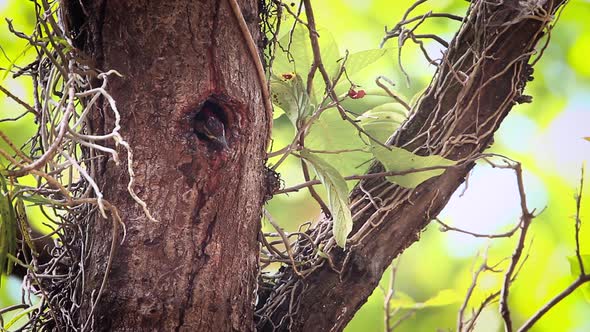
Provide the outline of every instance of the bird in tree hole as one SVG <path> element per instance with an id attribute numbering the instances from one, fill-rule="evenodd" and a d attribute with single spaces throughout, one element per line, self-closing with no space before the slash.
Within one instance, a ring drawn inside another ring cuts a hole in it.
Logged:
<path id="1" fill-rule="evenodd" d="M 219 113 L 222 112 L 216 104 L 207 101 L 202 107 L 195 119 L 194 130 L 200 138 L 208 140 L 212 143 L 215 148 L 220 149 L 225 149 L 229 147 L 225 136 L 225 129 L 223 121 L 219 118 Z"/>

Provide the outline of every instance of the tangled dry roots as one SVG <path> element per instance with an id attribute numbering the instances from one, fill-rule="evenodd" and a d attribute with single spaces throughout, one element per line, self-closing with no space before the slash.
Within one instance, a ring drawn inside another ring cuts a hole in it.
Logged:
<path id="1" fill-rule="evenodd" d="M 74 47 L 71 39 L 59 19 L 60 15 L 59 1 L 40 0 L 34 2 L 36 23 L 31 33 L 18 32 L 8 19 L 9 30 L 17 37 L 27 41 L 26 54 L 35 54 L 34 60 L 23 67 L 14 62 L 8 73 L 14 80 L 32 82 L 32 100 L 28 102 L 19 98 L 1 85 L 0 90 L 15 102 L 15 108 L 19 109 L 17 116 L 1 118 L 0 123 L 23 127 L 35 125 L 30 137 L 20 148 L 13 142 L 16 138 L 6 134 L 0 126 L 0 136 L 5 144 L 0 149 L 2 164 L 1 174 L 8 184 L 6 196 L 14 206 L 23 201 L 32 208 L 38 208 L 46 219 L 45 224 L 53 230 L 50 234 L 34 237 L 28 222 L 18 223 L 19 249 L 11 254 L 13 260 L 26 269 L 22 285 L 21 304 L 2 309 L 2 313 L 12 312 L 21 319 L 18 323 L 23 330 L 88 330 L 94 306 L 99 299 L 109 271 L 111 258 L 104 272 L 103 283 L 94 289 L 88 290 L 84 279 L 85 263 L 93 245 L 87 233 L 89 224 L 96 216 L 111 220 L 113 225 L 111 255 L 118 242 L 124 239 L 124 225 L 115 206 L 105 200 L 95 180 L 97 165 L 111 159 L 119 165 L 121 151 L 126 155 L 129 179 L 128 192 L 142 208 L 149 220 L 154 221 L 145 204 L 134 192 L 133 154 L 129 146 L 120 134 L 119 113 L 115 102 L 108 92 L 108 80 L 119 73 L 115 71 L 100 72 Z M 113 128 L 99 135 L 90 130 L 90 121 L 100 109 L 111 112 L 115 119 Z M 86 321 L 80 321 L 80 309 L 90 308 L 90 314 L 85 313 Z M 14 321 L 2 322 L 4 329 L 14 325 Z M 94 295 L 90 298 L 82 298 L 83 293 Z M 26 214 L 20 217 L 26 221 Z"/>

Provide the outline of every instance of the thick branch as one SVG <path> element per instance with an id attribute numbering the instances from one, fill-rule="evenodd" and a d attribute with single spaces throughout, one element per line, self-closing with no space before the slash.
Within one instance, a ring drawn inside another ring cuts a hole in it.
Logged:
<path id="1" fill-rule="evenodd" d="M 522 91 L 533 70 L 528 63 L 552 16 L 564 1 L 548 1 L 544 8 L 526 8 L 517 0 L 509 0 L 493 4 L 489 1 L 474 1 L 460 30 L 452 41 L 432 82 L 414 109 L 414 113 L 392 139 L 391 143 L 421 155 L 437 154 L 462 162 L 456 167 L 447 169 L 443 175 L 428 181 L 412 190 L 401 188 L 378 177 L 364 179 L 351 193 L 351 207 L 355 224 L 345 252 L 334 246 L 329 237 L 312 245 L 303 236 L 294 246 L 301 248 L 298 261 L 308 261 L 310 273 L 303 279 L 296 275 L 290 266 L 284 266 L 281 271 L 282 275 L 270 292 L 261 294 L 266 303 L 258 309 L 259 326 L 262 330 L 323 331 L 337 331 L 342 330 L 376 287 L 384 271 L 394 258 L 419 238 L 419 233 L 442 209 L 474 165 L 473 160 L 492 143 L 494 132 L 515 104 L 523 99 Z M 319 239 L 332 221 L 323 220 L 309 232 L 310 238 Z M 374 164 L 368 173 L 384 172 L 382 165 Z M 331 258 L 319 265 L 317 257 L 327 255 Z M 314 253 L 312 249 L 318 246 L 323 249 L 321 254 Z"/>

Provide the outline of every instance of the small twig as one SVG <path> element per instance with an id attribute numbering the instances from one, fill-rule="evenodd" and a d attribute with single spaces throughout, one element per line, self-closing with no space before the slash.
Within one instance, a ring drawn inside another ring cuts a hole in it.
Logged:
<path id="1" fill-rule="evenodd" d="M 237 0 L 228 0 L 233 13 L 238 23 L 242 35 L 246 42 L 250 56 L 256 68 L 257 77 L 260 85 L 267 118 L 268 134 L 267 146 L 269 145 L 273 120 L 273 109 L 265 73 L 262 61 L 259 56 L 258 49 L 249 30 L 238 3 Z"/>
<path id="2" fill-rule="evenodd" d="M 518 332 L 522 332 L 527 331 L 543 316 L 552 308 L 562 300 L 568 296 L 573 292 L 579 287 L 588 282 L 590 282 L 590 275 L 581 275 L 572 283 L 565 289 L 557 295 L 546 304 L 530 318 L 518 329 Z"/>
<path id="3" fill-rule="evenodd" d="M 364 148 L 351 149 L 333 150 L 316 150 L 308 148 L 307 149 L 308 151 L 312 153 L 321 154 L 338 154 L 345 153 L 358 152 L 371 153 Z"/>
<path id="4" fill-rule="evenodd" d="M 459 332 L 463 331 L 464 319 L 464 313 L 466 309 L 470 299 L 477 285 L 477 280 L 478 282 L 479 275 L 487 269 L 487 249 L 483 256 L 483 262 L 477 270 L 473 275 L 473 278 L 465 296 L 465 298 L 458 312 L 457 321 L 457 331 Z"/>
<path id="5" fill-rule="evenodd" d="M 502 271 L 495 269 L 505 260 L 501 260 L 493 266 L 488 265 L 487 257 L 488 249 L 487 247 L 482 256 L 482 263 L 475 273 L 473 275 L 472 281 L 468 289 L 464 300 L 458 313 L 457 322 L 457 332 L 468 331 L 470 332 L 479 314 L 483 309 L 486 306 L 500 294 L 499 291 L 489 296 L 482 302 L 480 306 L 467 321 L 469 324 L 464 330 L 465 320 L 465 311 L 474 292 L 477 286 L 477 282 L 481 273 L 488 271 L 497 273 Z"/>
<path id="6" fill-rule="evenodd" d="M 389 171 L 374 173 L 358 175 L 353 175 L 344 177 L 345 180 L 349 181 L 354 180 L 358 180 L 374 178 L 392 176 L 399 176 L 414 173 L 433 170 L 446 169 L 453 166 L 431 166 L 427 167 L 415 169 L 411 169 L 400 171 Z M 281 194 L 290 192 L 294 192 L 307 187 L 320 184 L 322 183 L 318 180 L 311 180 L 301 184 L 276 191 L 274 194 Z"/>
<path id="7" fill-rule="evenodd" d="M 491 238 L 489 239 L 498 238 L 508 238 L 512 236 L 520 227 L 522 223 L 519 223 L 512 229 L 504 233 L 496 234 L 488 234 L 476 233 L 457 228 L 450 226 L 442 221 L 438 218 L 432 219 L 441 225 L 441 231 L 445 232 L 448 231 L 454 231 L 465 234 L 480 238 Z"/>
<path id="8" fill-rule="evenodd" d="M 57 136 L 49 148 L 40 158 L 29 164 L 24 166 L 17 170 L 8 172 L 9 176 L 14 177 L 20 177 L 25 175 L 32 170 L 38 169 L 44 166 L 49 159 L 53 157 L 67 131 L 68 123 L 71 115 L 74 111 L 74 104 L 75 92 L 73 83 L 70 79 L 67 84 L 69 93 L 68 102 L 67 106 L 59 126 L 59 131 Z M 69 66 L 73 68 L 73 60 Z"/>
<path id="9" fill-rule="evenodd" d="M 575 281 L 574 281 L 565 289 L 549 301 L 527 320 L 518 330 L 518 332 L 528 331 L 535 323 L 557 304 L 572 293 L 578 288 L 588 282 L 590 282 L 590 274 L 586 274 L 584 263 L 581 256 L 579 235 L 581 223 L 580 213 L 581 211 L 581 203 L 584 181 L 584 168 L 582 166 L 579 192 L 576 195 L 575 201 L 576 203 L 575 230 L 576 254 L 578 265 L 580 272 Z"/>
<path id="10" fill-rule="evenodd" d="M 391 264 L 391 268 L 390 279 L 388 285 L 387 290 L 384 290 L 385 297 L 384 295 L 385 332 L 392 332 L 393 330 L 391 322 L 393 316 L 391 308 L 391 300 L 395 294 L 395 283 L 396 273 L 399 266 L 400 260 L 399 256 L 395 264 Z"/>
<path id="11" fill-rule="evenodd" d="M 438 36 L 434 34 L 413 34 L 413 37 L 417 39 L 430 39 L 434 40 L 444 47 L 448 49 L 449 45 L 445 40 Z"/>
<path id="12" fill-rule="evenodd" d="M 297 267 L 297 264 L 295 260 L 290 242 L 288 239 L 288 237 L 284 232 L 280 226 L 275 222 L 273 218 L 270 214 L 266 209 L 263 209 L 264 213 L 265 216 L 278 233 L 283 241 L 283 245 L 284 244 L 294 272 L 301 277 L 303 277 L 303 276 L 299 271 Z"/>
<path id="13" fill-rule="evenodd" d="M 417 309 L 412 309 L 407 312 L 401 317 L 390 327 L 390 331 L 392 331 L 394 330 L 406 320 L 413 316 L 416 313 Z"/>
<path id="14" fill-rule="evenodd" d="M 411 106 L 400 97 L 389 89 L 389 88 L 382 83 L 381 80 L 384 80 L 393 86 L 394 84 L 390 80 L 383 76 L 379 76 L 375 81 L 376 84 L 384 90 L 387 94 L 393 98 L 405 108 L 408 112 L 411 111 Z"/>
<path id="15" fill-rule="evenodd" d="M 308 188 L 309 192 L 313 199 L 317 202 L 326 218 L 330 218 L 332 216 L 331 212 L 329 208 L 312 186 L 308 186 Z M 303 174 L 305 180 L 309 182 L 310 180 L 310 176 L 308 168 L 304 160 L 302 158 L 300 161 Z"/>
<path id="16" fill-rule="evenodd" d="M 291 8 L 286 4 L 281 1 L 276 0 L 272 1 L 278 6 L 279 6 L 287 10 L 287 11 L 293 18 L 297 23 L 301 24 L 306 27 L 308 27 L 308 24 L 299 18 L 299 15 L 291 10 Z"/>
<path id="17" fill-rule="evenodd" d="M 506 167 L 514 169 L 517 179 L 518 189 L 520 198 L 521 212 L 522 213 L 520 226 L 521 230 L 517 245 L 513 252 L 509 266 L 505 274 L 500 298 L 500 312 L 504 322 L 506 332 L 512 332 L 513 330 L 512 321 L 508 304 L 508 299 L 512 277 L 522 254 L 527 233 L 534 216 L 527 208 L 526 195 L 523 182 L 521 164 L 517 162 L 516 164 L 507 166 Z"/>
<path id="18" fill-rule="evenodd" d="M 585 275 L 585 267 L 581 256 L 580 245 L 580 240 L 579 236 L 582 222 L 581 219 L 581 204 L 583 191 L 584 181 L 584 169 L 583 165 L 581 169 L 580 182 L 580 186 L 579 191 L 576 195 L 575 199 L 576 203 L 575 228 L 575 239 L 576 249 L 575 249 L 581 276 L 582 275 Z"/>
<path id="19" fill-rule="evenodd" d="M 34 114 L 37 119 L 40 115 L 39 112 L 27 103 L 22 100 L 0 85 L 0 91 L 1 91 L 7 96 L 22 106 L 29 112 Z"/>

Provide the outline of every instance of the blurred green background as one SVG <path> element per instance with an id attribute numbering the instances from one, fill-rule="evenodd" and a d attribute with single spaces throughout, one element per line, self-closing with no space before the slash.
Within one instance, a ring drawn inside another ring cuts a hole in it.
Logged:
<path id="1" fill-rule="evenodd" d="M 534 80 L 527 85 L 526 93 L 533 96 L 533 104 L 516 105 L 495 136 L 495 143 L 491 150 L 522 162 L 529 207 L 544 212 L 534 220 L 528 239 L 533 239 L 526 264 L 511 289 L 510 303 L 515 324 L 519 326 L 544 304 L 573 280 L 567 258 L 574 254 L 574 195 L 579 185 L 581 165 L 590 159 L 590 143 L 582 138 L 590 135 L 590 1 L 571 0 L 551 34 L 551 42 L 543 58 L 535 68 Z M 460 300 L 466 292 L 472 278 L 473 269 L 478 266 L 477 255 L 488 248 L 488 260 L 493 264 L 510 255 L 517 239 L 479 239 L 456 233 L 440 231 L 437 225 L 431 224 L 421 236 L 421 240 L 404 252 L 399 263 L 395 289 L 421 303 L 443 290 L 452 290 Z M 448 224 L 475 232 L 488 233 L 506 231 L 518 222 L 520 211 L 516 182 L 512 171 L 494 169 L 480 163 L 469 177 L 469 186 L 463 195 L 458 191 L 439 217 Z M 360 0 L 323 0 L 314 2 L 317 24 L 334 35 L 341 53 L 377 48 L 384 34 L 384 26 L 393 27 L 413 1 Z M 374 78 L 383 74 L 397 83 L 396 91 L 410 98 L 429 83 L 434 70 L 419 54 L 417 48 L 410 45 L 402 51 L 404 67 L 412 79 L 409 86 L 400 72 L 396 56 L 397 40 L 391 40 L 384 46 L 393 49 L 391 53 L 351 79 L 368 91 L 375 89 Z M 590 331 L 590 303 L 579 290 L 558 305 L 534 327 L 532 331 Z M 278 195 L 266 207 L 279 223 L 288 230 L 295 230 L 300 223 L 317 219 L 320 210 L 305 190 L 287 195 Z M 460 301 L 447 305 L 418 310 L 399 326 L 398 331 L 419 331 L 454 330 Z M 347 331 L 380 331 L 384 330 L 383 313 L 383 291 L 378 288 L 348 326 Z M 2 17 L 11 18 L 18 29 L 29 33 L 34 23 L 31 1 L 0 1 Z M 415 13 L 423 13 L 429 10 L 464 15 L 468 2 L 461 0 L 436 0 L 422 5 Z M 16 122 L 1 122 L 0 128 L 21 145 L 32 132 L 31 117 L 27 116 Z M 487 273 L 481 278 L 472 304 L 477 306 L 486 295 L 499 289 L 503 274 Z M 20 56 L 26 44 L 11 36 L 3 19 L 0 29 L 1 47 L 11 60 Z M 275 120 L 273 146 L 278 149 L 288 144 L 294 135 L 293 127 L 284 115 Z M 338 162 L 339 156 L 330 159 L 344 175 L 362 173 L 366 165 L 360 165 L 368 158 L 366 154 L 359 153 L 348 156 L 345 163 Z M 499 331 L 504 329 L 495 303 L 483 313 L 477 326 L 477 331 Z M 421 28 L 422 33 L 435 33 L 450 41 L 459 23 L 433 19 Z M 287 187 L 303 181 L 298 160 L 290 158 L 278 169 Z M 0 292 L 0 307 L 20 298 L 20 281 L 13 278 L 4 278 Z M 586 199 L 582 203 L 582 219 L 587 222 L 582 227 L 582 253 L 590 254 L 590 201 Z M 0 72 L 1 83 L 26 101 L 31 99 L 27 80 L 17 82 Z M 324 134 L 326 142 L 333 147 L 355 135 L 352 128 L 339 127 Z M 15 104 L 2 95 L 0 99 L 1 118 L 21 114 Z M 352 111 L 359 113 L 381 102 L 379 98 L 369 96 L 350 105 Z M 427 48 L 433 58 L 440 58 L 440 46 L 427 42 Z M 0 56 L 0 67 L 7 68 L 11 62 L 4 56 Z M 43 220 L 31 210 L 32 218 L 39 226 Z M 588 185 L 583 194 L 590 197 Z M 265 229 L 272 229 L 265 223 Z"/>

